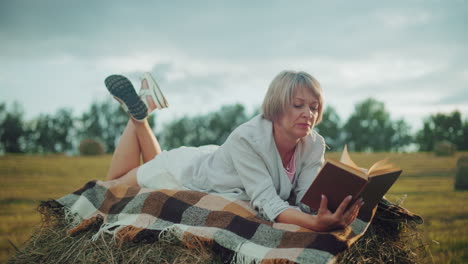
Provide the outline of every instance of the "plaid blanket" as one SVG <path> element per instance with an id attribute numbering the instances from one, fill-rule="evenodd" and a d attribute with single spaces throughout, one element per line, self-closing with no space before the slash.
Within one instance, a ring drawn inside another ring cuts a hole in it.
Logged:
<path id="1" fill-rule="evenodd" d="M 92 238 L 96 239 L 104 232 L 110 233 L 122 243 L 127 241 L 138 242 L 153 242 L 162 238 L 176 238 L 188 246 L 210 246 L 217 250 L 231 253 L 227 256 L 232 263 L 334 263 L 337 254 L 345 250 L 363 234 L 368 226 L 372 216 L 366 216 L 366 221 L 358 219 L 345 229 L 325 233 L 315 232 L 295 225 L 269 222 L 259 217 L 256 212 L 249 207 L 248 201 L 230 200 L 217 195 L 187 190 L 154 190 L 115 184 L 111 182 L 91 181 L 76 191 L 57 200 L 64 207 L 69 219 L 75 222 L 75 227 L 68 232 L 72 234 L 89 228 L 97 223 L 101 224 L 99 230 Z"/>

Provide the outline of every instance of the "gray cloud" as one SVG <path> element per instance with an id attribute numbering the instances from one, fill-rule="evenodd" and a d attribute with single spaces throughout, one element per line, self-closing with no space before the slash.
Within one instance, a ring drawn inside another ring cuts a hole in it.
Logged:
<path id="1" fill-rule="evenodd" d="M 423 46 L 449 40 L 459 41 L 467 39 L 463 33 L 463 7 L 468 7 L 465 2 L 445 3 L 435 1 L 422 4 L 417 1 L 402 4 L 390 4 L 375 6 L 370 2 L 354 2 L 338 1 L 315 3 L 308 1 L 296 1 L 292 4 L 284 1 L 260 2 L 253 3 L 240 1 L 224 2 L 214 1 L 190 2 L 168 2 L 140 1 L 136 4 L 125 1 L 23 1 L 3 1 L 1 29 L 5 41 L 1 45 L 4 55 L 44 56 L 64 53 L 80 56 L 112 56 L 144 50 L 164 50 L 172 47 L 193 56 L 235 59 L 243 59 L 291 56 L 337 56 L 351 58 L 382 49 L 402 51 L 407 50 L 414 51 Z M 431 14 L 425 23 L 413 24 L 395 29 L 386 26 L 378 14 L 387 13 L 387 21 L 410 19 L 422 11 Z M 432 15 L 437 20 L 443 23 L 431 23 Z"/>
<path id="2" fill-rule="evenodd" d="M 454 104 L 463 104 L 468 105 L 468 87 L 463 88 L 465 89 L 459 89 L 452 92 L 445 97 L 441 98 L 440 103 L 443 104 L 453 105 Z"/>

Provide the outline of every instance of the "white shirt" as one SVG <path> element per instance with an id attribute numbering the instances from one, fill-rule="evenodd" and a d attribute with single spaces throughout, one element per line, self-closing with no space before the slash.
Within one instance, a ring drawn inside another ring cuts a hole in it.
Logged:
<path id="1" fill-rule="evenodd" d="M 277 216 L 288 208 L 299 209 L 286 202 L 293 194 L 296 198 L 294 204 L 300 207 L 300 200 L 316 176 L 324 162 L 325 140 L 314 130 L 299 142 L 296 148 L 296 174 L 294 179 L 291 183 L 282 165 L 281 159 L 274 140 L 272 122 L 259 115 L 234 130 L 223 145 L 216 148 L 211 147 L 211 151 L 205 151 L 195 159 L 178 170 L 184 186 L 190 189 L 219 194 L 235 199 L 250 200 L 251 206 L 259 211 L 261 215 L 270 221 L 274 221 Z"/>

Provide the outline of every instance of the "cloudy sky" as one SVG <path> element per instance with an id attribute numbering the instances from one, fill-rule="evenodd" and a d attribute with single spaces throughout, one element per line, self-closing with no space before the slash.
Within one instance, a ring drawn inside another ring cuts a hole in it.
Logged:
<path id="1" fill-rule="evenodd" d="M 102 82 L 106 76 L 115 73 L 127 75 L 135 86 L 139 85 L 138 76 L 146 70 L 154 73 L 172 108 L 159 112 L 157 119 L 163 122 L 186 115 L 204 113 L 217 109 L 224 104 L 241 103 L 252 109 L 260 105 L 269 83 L 280 70 L 289 69 L 307 71 L 317 78 L 323 86 L 326 103 L 332 105 L 344 120 L 352 112 L 356 103 L 371 97 L 383 102 L 393 119 L 404 118 L 415 129 L 421 126 L 423 117 L 433 113 L 460 110 L 463 117 L 468 118 L 468 37 L 466 33 L 468 0 L 440 1 L 285 1 L 101 1 L 1 0 L 0 5 L 0 101 L 9 103 L 15 100 L 22 103 L 27 119 L 35 117 L 40 113 L 54 113 L 58 108 L 69 107 L 78 115 L 88 109 L 91 102 L 104 100 L 110 97 Z"/>

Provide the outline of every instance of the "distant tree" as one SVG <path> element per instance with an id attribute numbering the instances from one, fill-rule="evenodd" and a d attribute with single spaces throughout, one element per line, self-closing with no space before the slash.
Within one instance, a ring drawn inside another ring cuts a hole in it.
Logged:
<path id="1" fill-rule="evenodd" d="M 45 114 L 40 114 L 37 118 L 28 123 L 27 130 L 28 137 L 27 144 L 27 152 L 32 153 L 50 153 L 54 152 L 54 141 L 52 136 L 53 124 L 52 116 Z"/>
<path id="2" fill-rule="evenodd" d="M 402 120 L 394 122 L 390 119 L 390 115 L 386 110 L 384 104 L 372 98 L 369 98 L 360 103 L 355 106 L 355 110 L 349 118 L 344 127 L 346 134 L 345 141 L 351 150 L 358 151 L 383 151 L 398 150 L 402 148 L 410 142 L 411 138 L 409 134 L 409 126 Z"/>
<path id="3" fill-rule="evenodd" d="M 24 148 L 21 142 L 25 135 L 25 130 L 23 124 L 23 111 L 20 105 L 16 102 L 14 102 L 11 111 L 7 111 L 4 104 L 0 107 L 1 113 L 4 117 L 1 121 L 0 130 L 0 143 L 4 151 L 8 153 L 22 153 Z"/>
<path id="4" fill-rule="evenodd" d="M 79 134 L 81 138 L 102 138 L 105 127 L 107 120 L 103 117 L 103 113 L 101 112 L 101 108 L 108 109 L 108 107 L 101 107 L 100 103 L 96 102 L 93 102 L 90 107 L 88 111 L 83 113 L 80 120 L 81 122 Z"/>
<path id="5" fill-rule="evenodd" d="M 402 119 L 401 119 L 394 122 L 393 123 L 393 127 L 395 132 L 391 138 L 392 146 L 390 150 L 395 151 L 402 151 L 406 148 L 405 147 L 413 143 L 414 142 L 414 138 L 412 134 L 411 133 L 411 127 Z"/>
<path id="6" fill-rule="evenodd" d="M 4 103 L 0 103 L 0 135 L 3 135 L 4 128 L 3 123 L 6 116 L 6 104 Z M 0 154 L 5 152 L 5 151 L 4 147 L 3 142 L 0 141 Z"/>
<path id="7" fill-rule="evenodd" d="M 62 153 L 72 151 L 74 138 L 72 137 L 76 130 L 74 125 L 75 119 L 72 114 L 72 109 L 61 108 L 54 115 L 44 114 L 40 114 L 39 117 L 28 123 L 27 130 L 27 152 L 42 153 Z"/>
<path id="8" fill-rule="evenodd" d="M 162 135 L 162 140 L 163 148 L 168 149 L 172 149 L 181 146 L 195 146 L 190 143 L 191 139 L 189 137 L 193 131 L 196 126 L 195 126 L 192 118 L 186 117 L 182 117 L 167 124 L 164 128 Z"/>
<path id="9" fill-rule="evenodd" d="M 463 126 L 462 139 L 463 137 L 461 144 L 457 147 L 461 150 L 468 150 L 468 119 L 463 122 Z"/>
<path id="10" fill-rule="evenodd" d="M 78 138 L 80 141 L 87 138 L 96 139 L 103 143 L 107 152 L 112 153 L 115 149 L 117 142 L 125 128 L 129 120 L 128 114 L 124 112 L 117 102 L 113 100 L 107 100 L 102 102 L 96 102 L 92 103 L 89 110 L 82 114 L 78 127 Z M 154 127 L 154 119 L 150 116 L 148 120 L 150 127 Z"/>
<path id="11" fill-rule="evenodd" d="M 214 140 L 214 144 L 220 145 L 223 144 L 232 131 L 241 124 L 247 121 L 248 118 L 245 112 L 244 106 L 240 104 L 235 104 L 221 107 L 219 111 L 213 113 L 209 116 L 208 129 L 211 133 L 211 137 L 209 141 Z"/>
<path id="12" fill-rule="evenodd" d="M 58 152 L 64 152 L 72 150 L 73 144 L 73 139 L 72 137 L 75 131 L 75 127 L 74 126 L 75 120 L 72 114 L 72 109 L 59 109 L 56 113 L 54 117 L 54 130 L 55 150 Z"/>
<path id="13" fill-rule="evenodd" d="M 340 117 L 332 106 L 327 106 L 323 114 L 322 122 L 314 128 L 325 138 L 327 146 L 330 147 L 330 150 L 335 151 L 342 147 L 343 143 L 343 138 L 344 133 L 342 133 L 341 122 Z"/>
<path id="14" fill-rule="evenodd" d="M 6 114 L 6 104 L 4 103 L 0 103 L 0 120 L 1 122 L 4 118 Z"/>
<path id="15" fill-rule="evenodd" d="M 419 145 L 420 151 L 432 151 L 436 143 L 445 140 L 454 144 L 461 150 L 467 150 L 468 146 L 466 146 L 467 129 L 465 124 L 462 121 L 461 115 L 459 111 L 454 111 L 448 114 L 438 113 L 425 118 L 423 122 L 423 128 L 417 132 L 416 140 Z"/>
<path id="16" fill-rule="evenodd" d="M 221 145 L 235 128 L 241 124 L 247 121 L 249 117 L 245 114 L 245 108 L 239 104 L 222 106 L 220 110 L 205 115 L 201 115 L 193 117 L 184 117 L 167 124 L 164 129 L 162 135 L 164 148 L 170 149 L 182 146 L 198 146 L 210 144 L 214 144 Z"/>

